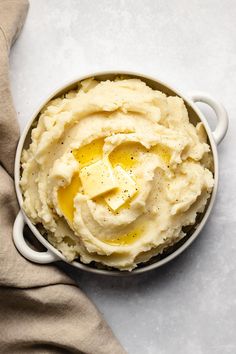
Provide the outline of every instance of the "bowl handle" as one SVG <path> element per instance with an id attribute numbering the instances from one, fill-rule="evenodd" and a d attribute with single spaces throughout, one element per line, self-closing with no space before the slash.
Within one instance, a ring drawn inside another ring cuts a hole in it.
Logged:
<path id="1" fill-rule="evenodd" d="M 202 102 L 209 105 L 214 111 L 216 115 L 217 119 L 217 124 L 215 129 L 212 133 L 216 144 L 220 144 L 220 143 L 223 139 L 227 131 L 228 127 L 228 115 L 226 110 L 222 104 L 212 97 L 207 94 L 200 92 L 193 92 L 188 95 L 192 100 L 194 102 Z"/>
<path id="2" fill-rule="evenodd" d="M 59 260 L 59 258 L 52 253 L 52 252 L 48 250 L 45 252 L 41 252 L 33 250 L 28 244 L 25 240 L 24 236 L 23 231 L 25 224 L 25 220 L 23 215 L 21 211 L 20 210 L 15 220 L 13 228 L 13 240 L 16 247 L 19 252 L 27 259 L 33 262 L 43 264 L 54 262 Z"/>

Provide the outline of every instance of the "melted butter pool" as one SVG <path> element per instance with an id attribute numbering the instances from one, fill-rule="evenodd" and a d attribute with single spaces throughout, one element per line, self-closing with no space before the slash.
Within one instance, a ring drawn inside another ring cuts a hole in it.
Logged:
<path id="1" fill-rule="evenodd" d="M 133 142 L 131 143 L 124 143 L 119 146 L 112 151 L 109 156 L 109 159 L 113 167 L 120 165 L 124 170 L 129 171 L 133 168 L 139 164 L 141 155 L 149 153 L 157 154 L 167 165 L 170 161 L 171 156 L 171 152 L 169 148 L 165 146 L 158 144 L 154 146 L 149 150 L 144 147 L 139 143 Z"/>
<path id="2" fill-rule="evenodd" d="M 130 143 L 124 143 L 119 146 L 112 151 L 109 156 L 109 159 L 113 167 L 120 165 L 124 170 L 129 171 L 138 164 L 139 160 L 140 154 L 145 153 L 147 150 L 139 143 L 134 142 Z"/>
<path id="3" fill-rule="evenodd" d="M 58 201 L 60 209 L 63 214 L 69 221 L 73 221 L 74 211 L 74 198 L 81 188 L 81 184 L 80 179 L 78 174 L 75 174 L 72 179 L 70 184 L 68 186 L 59 188 L 58 193 Z"/>
<path id="4" fill-rule="evenodd" d="M 169 148 L 159 144 L 154 146 L 148 150 L 138 142 L 130 142 L 128 143 L 124 143 L 117 147 L 110 153 L 109 158 L 113 168 L 118 165 L 128 172 L 132 172 L 132 169 L 139 164 L 141 155 L 152 153 L 159 155 L 166 164 L 169 163 L 171 156 L 171 152 Z M 75 196 L 81 189 L 81 184 L 79 175 L 77 172 L 73 177 L 70 185 L 64 188 L 62 186 L 58 191 L 58 200 L 59 206 L 63 214 L 69 221 L 73 221 L 74 209 L 73 201 Z M 102 159 L 103 155 L 104 138 L 100 138 L 94 140 L 90 143 L 81 147 L 80 149 L 73 150 L 73 155 L 80 164 L 80 168 L 90 165 Z M 110 241 L 110 244 L 119 245 L 117 244 L 123 245 L 128 244 L 132 241 L 133 242 L 139 237 L 140 231 L 136 231 L 132 232 Z M 132 198 L 120 207 L 118 213 L 120 210 L 129 209 Z M 100 198 L 95 201 L 105 206 L 110 210 L 108 206 L 103 198 Z"/>
<path id="5" fill-rule="evenodd" d="M 104 138 L 100 138 L 95 140 L 94 140 L 90 143 L 81 147 L 81 148 L 72 151 L 75 158 L 80 164 L 80 168 L 82 168 L 89 165 L 94 163 L 102 159 L 103 153 Z"/>

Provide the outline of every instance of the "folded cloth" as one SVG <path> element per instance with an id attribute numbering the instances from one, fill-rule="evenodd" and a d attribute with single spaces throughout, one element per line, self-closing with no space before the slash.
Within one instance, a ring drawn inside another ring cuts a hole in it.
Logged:
<path id="1" fill-rule="evenodd" d="M 20 353 L 24 354 L 45 353 L 63 353 L 120 354 L 125 352 L 120 345 L 98 311 L 70 278 L 55 266 L 36 265 L 21 257 L 15 249 L 12 239 L 12 227 L 18 208 L 13 183 L 13 172 L 14 158 L 17 141 L 19 137 L 19 131 L 10 91 L 8 73 L 8 56 L 10 48 L 20 31 L 27 13 L 28 5 L 27 0 L 0 0 L 0 353 L 9 354 Z"/>

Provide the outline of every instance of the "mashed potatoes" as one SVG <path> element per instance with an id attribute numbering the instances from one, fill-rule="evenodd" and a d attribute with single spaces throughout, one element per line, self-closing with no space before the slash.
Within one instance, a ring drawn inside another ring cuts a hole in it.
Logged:
<path id="1" fill-rule="evenodd" d="M 20 183 L 24 199 L 23 209 L 34 224 L 42 224 L 47 233 L 47 239 L 71 261 L 77 257 L 85 264 L 94 261 L 123 270 L 132 270 L 140 262 L 144 262 L 180 240 L 184 236 L 183 227 L 195 223 L 197 213 L 203 212 L 213 187 L 212 157 L 202 122 L 195 127 L 189 121 L 188 114 L 182 98 L 169 96 L 152 89 L 139 79 L 120 79 L 98 82 L 92 79 L 81 82 L 78 90 L 71 91 L 63 97 L 50 101 L 42 111 L 36 127 L 32 131 L 32 141 L 28 149 L 22 152 L 22 175 Z"/>

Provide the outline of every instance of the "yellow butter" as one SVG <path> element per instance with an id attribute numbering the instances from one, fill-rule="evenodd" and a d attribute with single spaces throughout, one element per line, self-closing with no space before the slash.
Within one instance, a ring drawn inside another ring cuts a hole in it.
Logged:
<path id="1" fill-rule="evenodd" d="M 108 160 L 104 159 L 85 167 L 81 169 L 80 173 L 80 177 L 84 192 L 86 194 L 91 198 L 93 198 L 108 192 L 118 187 L 119 186 L 114 175 L 113 170 Z"/>
<path id="2" fill-rule="evenodd" d="M 119 208 L 136 193 L 137 189 L 136 188 L 136 184 L 132 178 L 130 176 L 122 167 L 118 166 L 117 165 L 114 169 L 114 173 L 116 178 L 119 185 L 119 187 L 113 191 L 107 194 L 104 198 L 107 204 L 115 211 Z"/>
<path id="3" fill-rule="evenodd" d="M 58 191 L 58 201 L 61 211 L 66 218 L 71 221 L 73 220 L 74 210 L 74 199 L 77 193 L 80 191 L 81 185 L 80 179 L 78 174 L 75 174 L 72 178 L 71 182 L 68 186 L 64 187 L 60 187 Z"/>
<path id="4" fill-rule="evenodd" d="M 103 138 L 99 138 L 94 140 L 88 144 L 87 144 L 83 146 L 78 149 L 73 150 L 73 154 L 75 158 L 79 163 L 80 164 L 80 168 L 82 168 L 89 165 L 94 163 L 102 159 L 103 151 L 104 140 Z"/>

